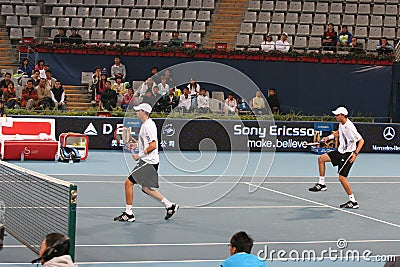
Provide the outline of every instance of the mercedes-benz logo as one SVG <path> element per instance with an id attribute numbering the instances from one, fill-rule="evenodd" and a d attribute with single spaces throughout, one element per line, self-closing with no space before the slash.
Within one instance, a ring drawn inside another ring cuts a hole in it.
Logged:
<path id="1" fill-rule="evenodd" d="M 392 127 L 386 127 L 383 132 L 383 136 L 386 140 L 390 141 L 391 140 L 395 137 L 395 129 Z"/>

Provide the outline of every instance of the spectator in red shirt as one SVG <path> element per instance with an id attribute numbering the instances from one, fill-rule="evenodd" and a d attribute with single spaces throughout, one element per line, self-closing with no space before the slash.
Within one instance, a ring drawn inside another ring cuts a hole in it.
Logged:
<path id="1" fill-rule="evenodd" d="M 22 90 L 21 101 L 21 107 L 24 107 L 29 110 L 32 109 L 34 109 L 37 105 L 38 101 L 38 97 L 37 90 L 34 88 L 32 80 L 28 80 L 26 85 L 24 89 Z"/>

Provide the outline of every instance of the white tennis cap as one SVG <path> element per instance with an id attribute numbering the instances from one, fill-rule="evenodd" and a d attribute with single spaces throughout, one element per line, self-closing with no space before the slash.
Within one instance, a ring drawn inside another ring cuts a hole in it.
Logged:
<path id="1" fill-rule="evenodd" d="M 140 110 L 142 110 L 148 113 L 151 113 L 152 109 L 152 107 L 147 103 L 142 103 L 137 106 L 133 108 L 137 111 Z"/>
<path id="2" fill-rule="evenodd" d="M 331 112 L 335 115 L 337 115 L 342 114 L 347 116 L 348 114 L 348 110 L 344 107 L 339 107 L 335 110 Z"/>

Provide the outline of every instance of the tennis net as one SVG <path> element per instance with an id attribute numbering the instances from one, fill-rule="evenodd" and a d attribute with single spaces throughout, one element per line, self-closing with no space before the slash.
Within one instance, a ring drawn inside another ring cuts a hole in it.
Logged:
<path id="1" fill-rule="evenodd" d="M 77 185 L 73 184 L 45 175 L 2 161 L 0 161 L 0 200 L 4 203 L 5 209 L 4 215 L 5 221 L 4 225 L 7 232 L 37 254 L 39 253 L 41 244 L 46 235 L 53 232 L 57 232 L 70 236 L 70 254 L 74 259 L 75 245 L 76 217 Z"/>

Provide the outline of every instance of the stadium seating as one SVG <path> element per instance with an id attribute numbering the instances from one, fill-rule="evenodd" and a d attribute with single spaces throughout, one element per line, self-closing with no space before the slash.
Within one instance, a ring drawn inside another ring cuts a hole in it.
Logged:
<path id="1" fill-rule="evenodd" d="M 48 38 L 54 35 L 56 27 L 77 27 L 81 35 L 85 35 L 85 40 L 92 42 L 107 42 L 138 43 L 142 37 L 143 31 L 150 30 L 155 41 L 166 42 L 171 38 L 171 31 L 179 31 L 186 41 L 194 40 L 198 44 L 202 43 L 216 6 L 216 0 L 43 0 L 45 9 L 41 10 L 39 0 L 15 0 L 0 2 L 2 16 L 13 40 L 19 40 L 25 35 Z M 326 0 L 322 1 L 312 0 L 249 0 L 239 28 L 236 42 L 239 47 L 252 46 L 258 46 L 257 42 L 261 40 L 264 34 L 271 33 L 275 42 L 284 30 L 289 34 L 289 40 L 294 40 L 293 47 L 303 49 L 316 48 L 326 27 L 327 23 L 334 23 L 336 32 L 340 32 L 340 25 L 347 25 L 350 32 L 370 49 L 382 36 L 386 36 L 392 44 L 395 39 L 400 37 L 399 22 L 399 0 Z"/>

